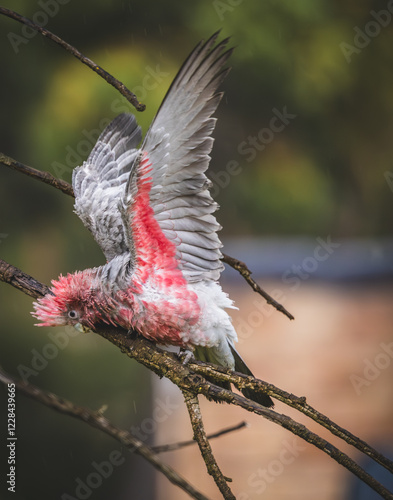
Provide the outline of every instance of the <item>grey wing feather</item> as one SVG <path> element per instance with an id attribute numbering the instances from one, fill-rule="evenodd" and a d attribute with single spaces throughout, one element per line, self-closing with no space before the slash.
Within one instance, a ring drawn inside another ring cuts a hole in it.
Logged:
<path id="1" fill-rule="evenodd" d="M 141 129 L 137 124 L 134 116 L 124 113 L 114 119 L 101 134 L 87 160 L 73 171 L 72 182 L 75 195 L 75 211 L 85 225 L 92 233 L 95 239 L 103 251 L 108 262 L 116 256 L 130 251 L 127 236 L 119 206 L 119 202 L 124 198 L 125 188 L 138 152 L 137 147 L 141 140 Z"/>
<path id="2" fill-rule="evenodd" d="M 233 50 L 224 51 L 228 39 L 214 46 L 218 34 L 214 34 L 205 44 L 201 43 L 197 46 L 183 65 L 173 82 L 143 142 L 141 150 L 146 152 L 153 168 L 149 173 L 152 183 L 150 194 L 150 202 L 154 215 L 166 237 L 176 245 L 176 256 L 184 276 L 188 281 L 217 280 L 223 268 L 220 249 L 222 245 L 216 232 L 221 228 L 213 214 L 218 207 L 211 197 L 209 190 L 211 183 L 204 174 L 210 162 L 210 154 L 213 144 L 212 134 L 216 121 L 212 116 L 220 101 L 222 94 L 217 93 L 217 88 L 230 69 L 222 69 Z M 124 206 L 130 205 L 135 194 L 135 183 L 130 182 Z"/>

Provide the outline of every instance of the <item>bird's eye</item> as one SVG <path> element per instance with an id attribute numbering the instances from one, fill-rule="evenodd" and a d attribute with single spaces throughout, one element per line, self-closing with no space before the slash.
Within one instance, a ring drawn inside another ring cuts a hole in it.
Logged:
<path id="1" fill-rule="evenodd" d="M 78 317 L 78 313 L 74 310 L 70 310 L 68 313 L 68 317 L 71 319 L 77 319 Z"/>

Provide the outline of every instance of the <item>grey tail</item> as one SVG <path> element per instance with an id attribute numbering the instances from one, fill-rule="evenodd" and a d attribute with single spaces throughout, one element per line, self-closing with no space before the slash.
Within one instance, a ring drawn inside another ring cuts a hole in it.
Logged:
<path id="1" fill-rule="evenodd" d="M 221 366 L 223 365 L 215 355 L 214 349 L 203 346 L 195 346 L 194 351 L 194 355 L 197 360 L 214 364 Z M 228 382 L 221 382 L 208 378 L 210 377 L 205 377 L 208 381 L 222 388 L 230 390 L 232 385 Z"/>
<path id="2" fill-rule="evenodd" d="M 266 407 L 273 407 L 274 403 L 270 396 L 259 391 L 255 391 L 247 388 L 242 390 L 243 395 L 248 398 Z M 235 370 L 243 374 L 248 375 L 254 377 L 253 373 L 252 373 L 234 347 L 229 343 L 235 362 Z"/>
<path id="3" fill-rule="evenodd" d="M 195 358 L 200 361 L 207 362 L 221 366 L 223 365 L 215 354 L 215 349 L 202 346 L 195 346 L 194 353 Z M 268 408 L 274 406 L 273 400 L 266 394 L 250 389 L 243 389 L 242 392 L 244 396 Z M 235 362 L 234 370 L 246 375 L 254 376 L 243 360 L 229 341 L 228 343 Z M 207 377 L 206 377 L 209 381 L 218 386 L 230 390 L 231 386 L 229 382 L 218 382 Z"/>

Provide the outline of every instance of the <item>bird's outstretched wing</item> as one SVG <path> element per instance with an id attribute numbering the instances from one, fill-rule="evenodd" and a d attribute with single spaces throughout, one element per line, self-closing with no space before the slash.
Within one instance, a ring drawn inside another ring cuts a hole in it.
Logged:
<path id="1" fill-rule="evenodd" d="M 205 43 L 201 42 L 192 52 L 176 76 L 146 136 L 131 172 L 122 208 L 130 248 L 134 255 L 137 266 L 155 268 L 176 265 L 188 281 L 217 280 L 223 268 L 220 249 L 221 244 L 216 232 L 221 229 L 213 214 L 217 207 L 209 192 L 210 182 L 205 175 L 210 159 L 209 155 L 213 144 L 212 132 L 215 126 L 216 119 L 212 117 L 222 96 L 216 89 L 230 69 L 222 69 L 233 50 L 224 51 L 228 40 L 215 45 L 217 33 Z"/>
<path id="2" fill-rule="evenodd" d="M 112 121 L 101 134 L 87 160 L 79 167 L 73 170 L 72 182 L 75 195 L 75 211 L 85 225 L 92 233 L 95 239 L 103 251 L 108 261 L 118 255 L 129 251 L 118 202 L 123 199 L 126 185 L 138 151 L 136 148 L 141 141 L 141 129 L 137 124 L 134 116 L 127 114 L 121 114 Z"/>

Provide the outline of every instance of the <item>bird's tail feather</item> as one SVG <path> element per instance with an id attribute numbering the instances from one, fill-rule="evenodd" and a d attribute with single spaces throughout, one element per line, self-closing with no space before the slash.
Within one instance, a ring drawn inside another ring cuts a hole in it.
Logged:
<path id="1" fill-rule="evenodd" d="M 195 346 L 194 353 L 195 358 L 200 361 L 207 362 L 221 366 L 223 366 L 222 360 L 217 354 L 214 348 L 203 346 Z M 244 396 L 268 408 L 274 406 L 272 399 L 266 394 L 250 389 L 243 389 L 242 392 Z M 253 376 L 252 373 L 236 350 L 235 349 L 229 341 L 228 343 L 235 362 L 234 370 L 246 375 Z M 212 379 L 206 378 L 212 383 L 226 389 L 232 388 L 229 382 L 218 382 Z"/>
<path id="2" fill-rule="evenodd" d="M 262 405 L 269 408 L 274 406 L 273 400 L 266 394 L 262 393 L 259 391 L 255 391 L 251 389 L 246 388 L 242 390 L 244 396 Z M 235 370 L 243 374 L 248 375 L 253 377 L 254 375 L 245 363 L 233 346 L 229 343 L 235 362 Z"/>
<path id="3" fill-rule="evenodd" d="M 194 355 L 197 360 L 214 364 L 221 366 L 222 364 L 218 358 L 215 354 L 214 348 L 210 348 L 205 346 L 195 346 L 194 351 Z M 212 383 L 222 388 L 230 390 L 231 386 L 229 382 L 221 382 L 208 378 L 210 377 L 204 377 Z"/>

